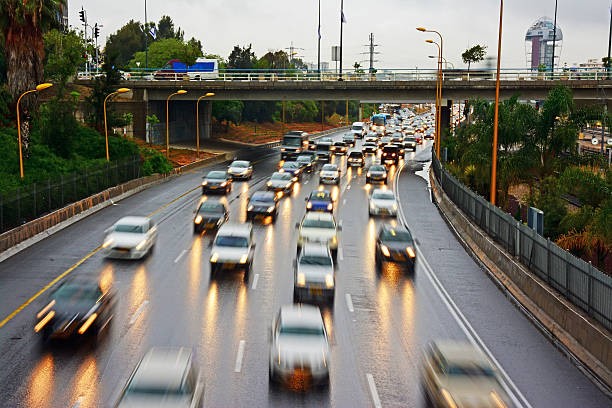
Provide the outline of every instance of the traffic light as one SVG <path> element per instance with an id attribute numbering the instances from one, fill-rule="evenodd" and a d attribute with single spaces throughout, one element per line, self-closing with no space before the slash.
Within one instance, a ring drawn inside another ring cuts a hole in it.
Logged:
<path id="1" fill-rule="evenodd" d="M 94 27 L 94 37 L 97 39 L 99 36 L 99 28 L 97 22 Z"/>
<path id="2" fill-rule="evenodd" d="M 86 21 L 84 8 L 83 10 L 83 7 L 81 11 L 79 11 L 79 17 L 81 21 L 85 23 Z"/>

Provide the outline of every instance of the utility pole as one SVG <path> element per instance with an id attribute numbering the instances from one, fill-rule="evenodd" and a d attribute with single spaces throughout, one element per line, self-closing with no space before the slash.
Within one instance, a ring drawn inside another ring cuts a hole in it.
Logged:
<path id="1" fill-rule="evenodd" d="M 378 47 L 379 45 L 374 43 L 374 36 L 372 32 L 369 36 L 369 44 L 363 46 L 368 47 L 368 51 L 360 54 L 364 55 L 368 55 L 369 59 L 361 62 L 365 62 L 369 61 L 369 72 L 371 75 L 374 71 L 374 63 L 379 61 L 374 59 L 376 54 L 377 55 L 381 53 L 375 51 L 375 47 Z"/>
<path id="2" fill-rule="evenodd" d="M 553 74 L 553 80 L 554 78 L 554 73 L 555 57 L 556 37 L 556 33 L 557 13 L 557 4 L 558 0 L 555 0 L 555 13 L 554 17 L 553 38 L 552 57 L 551 66 L 551 70 Z"/>
<path id="3" fill-rule="evenodd" d="M 147 2 L 148 1 L 144 0 L 145 14 L 145 21 L 144 25 L 145 37 L 145 73 L 148 69 L 148 41 L 147 14 Z"/>
<path id="4" fill-rule="evenodd" d="M 317 70 L 320 76 L 321 68 L 321 55 L 320 57 L 321 51 L 321 0 L 319 0 L 318 5 L 318 55 L 317 66 Z M 612 25 L 612 21 L 611 19 L 611 23 Z"/>
<path id="5" fill-rule="evenodd" d="M 610 19 L 609 38 L 608 51 L 606 69 L 607 73 L 607 77 L 609 80 L 610 76 L 610 60 L 611 56 L 612 38 L 612 5 L 611 3 L 610 14 Z"/>
<path id="6" fill-rule="evenodd" d="M 343 0 L 341 0 L 341 20 L 340 41 L 340 56 L 339 60 L 340 64 L 339 73 L 341 78 L 342 72 L 342 67 L 343 47 L 343 25 L 345 20 L 343 10 Z"/>
<path id="7" fill-rule="evenodd" d="M 299 50 L 304 50 L 304 48 L 296 47 L 294 47 L 293 42 L 292 40 L 290 46 L 291 47 L 284 48 L 289 51 L 289 63 L 290 65 L 293 61 L 295 56 L 299 55 L 298 54 L 298 53 L 294 51 Z"/>

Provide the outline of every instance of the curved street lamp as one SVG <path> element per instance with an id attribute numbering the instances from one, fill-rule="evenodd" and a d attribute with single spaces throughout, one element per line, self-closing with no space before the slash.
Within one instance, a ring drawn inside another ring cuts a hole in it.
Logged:
<path id="1" fill-rule="evenodd" d="M 451 62 L 449 62 L 445 59 L 447 58 L 442 57 L 442 60 L 446 67 L 445 69 L 448 69 L 448 65 L 452 66 L 451 67 L 451 69 L 455 69 L 454 64 Z M 430 55 L 429 58 L 434 59 L 439 58 L 438 56 Z"/>
<path id="2" fill-rule="evenodd" d="M 106 159 L 108 163 L 109 159 L 109 150 L 108 139 L 107 122 L 106 103 L 109 98 L 120 93 L 126 93 L 131 91 L 131 89 L 127 88 L 120 88 L 116 91 L 111 93 L 105 97 L 103 105 L 104 114 L 105 134 Z"/>
<path id="3" fill-rule="evenodd" d="M 199 126 L 199 104 L 202 99 L 208 97 L 214 96 L 216 94 L 212 92 L 209 92 L 202 96 L 201 96 L 197 99 L 196 108 L 196 113 L 197 141 L 197 158 L 199 159 L 200 155 L 200 151 L 199 147 L 200 143 Z"/>
<path id="4" fill-rule="evenodd" d="M 172 96 L 185 94 L 188 92 L 185 90 L 178 90 L 178 91 L 169 95 L 167 99 L 166 110 L 167 115 L 166 116 L 166 120 L 167 130 L 166 134 L 167 138 L 166 149 L 166 157 L 169 158 L 169 100 L 170 100 Z"/>
<path id="5" fill-rule="evenodd" d="M 436 107 L 435 140 L 434 145 L 437 157 L 439 158 L 440 130 L 441 128 L 440 120 L 441 122 L 441 88 L 442 84 L 441 77 L 442 61 L 441 50 L 440 44 L 432 40 L 428 39 L 426 42 L 437 46 L 439 53 L 437 64 L 437 71 L 436 94 Z"/>
<path id="6" fill-rule="evenodd" d="M 500 62 L 501 56 L 502 34 L 503 6 L 503 0 L 500 0 L 500 9 L 499 32 L 498 42 L 497 65 L 496 92 L 495 103 L 494 126 L 492 160 L 491 183 L 490 202 L 495 206 L 496 198 L 496 178 L 497 156 L 497 148 L 499 112 L 500 77 Z"/>
<path id="7" fill-rule="evenodd" d="M 26 95 L 35 92 L 39 92 L 54 85 L 50 83 L 43 83 L 38 85 L 37 85 L 35 89 L 27 91 L 20 95 L 18 99 L 16 107 L 17 115 L 18 140 L 19 150 L 20 177 L 22 180 L 24 177 L 23 162 L 22 149 L 21 136 L 20 113 L 19 105 L 22 98 Z"/>
<path id="8" fill-rule="evenodd" d="M 440 39 L 439 49 L 440 61 L 440 66 L 439 91 L 438 89 L 439 94 L 440 108 L 441 108 L 441 99 L 442 83 L 441 62 L 443 55 L 443 37 L 438 31 L 434 30 L 429 30 L 423 27 L 417 27 L 416 29 L 421 32 L 434 33 L 438 35 Z M 439 159 L 439 151 L 441 126 L 439 124 L 437 127 L 437 138 L 438 142 L 436 145 L 437 149 L 436 150 L 437 156 Z M 436 122 L 439 123 L 441 122 L 441 110 L 442 109 L 438 109 L 436 113 Z"/>

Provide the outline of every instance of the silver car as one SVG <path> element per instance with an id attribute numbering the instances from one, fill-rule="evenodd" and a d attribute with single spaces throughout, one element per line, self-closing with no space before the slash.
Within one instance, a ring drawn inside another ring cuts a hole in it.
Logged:
<path id="1" fill-rule="evenodd" d="M 233 180 L 239 180 L 237 179 L 246 180 L 251 179 L 253 174 L 253 168 L 250 161 L 246 161 L 236 160 L 231 163 L 228 168 L 227 173 L 231 176 Z"/>
<path id="2" fill-rule="evenodd" d="M 292 379 L 302 382 L 311 382 L 315 384 L 329 384 L 329 367 L 330 350 L 328 336 L 319 308 L 309 305 L 297 304 L 297 305 L 282 306 L 273 323 L 271 337 L 271 343 L 269 361 L 269 378 L 271 382 L 286 382 Z"/>
<path id="3" fill-rule="evenodd" d="M 253 238 L 252 224 L 223 224 L 219 229 L 213 243 L 210 260 L 210 273 L 211 279 L 224 269 L 235 269 L 239 268 L 244 270 L 244 282 L 248 281 L 253 259 L 255 244 Z"/>
<path id="4" fill-rule="evenodd" d="M 298 180 L 297 176 L 293 176 L 288 173 L 274 172 L 266 184 L 268 190 L 278 192 L 285 194 L 291 192 L 294 185 Z"/>
<path id="5" fill-rule="evenodd" d="M 334 265 L 328 246 L 321 244 L 306 244 L 300 253 L 298 258 L 294 263 L 294 281 L 293 302 L 301 302 L 305 299 L 315 301 L 324 301 L 333 304 L 335 292 L 335 274 Z"/>
<path id="6" fill-rule="evenodd" d="M 383 215 L 396 216 L 398 207 L 397 202 L 394 195 L 392 191 L 388 190 L 380 189 L 374 189 L 372 193 L 369 198 L 369 215 Z"/>
<path id="7" fill-rule="evenodd" d="M 142 258 L 150 252 L 156 243 L 157 235 L 157 227 L 148 217 L 128 216 L 121 219 L 105 231 L 106 235 L 102 245 L 102 251 L 105 256 L 110 258 L 131 259 L 138 259 Z"/>
<path id="8" fill-rule="evenodd" d="M 324 164 L 319 174 L 319 179 L 320 183 L 325 184 L 329 183 L 338 185 L 340 182 L 340 171 L 337 165 L 333 164 Z"/>
<path id="9" fill-rule="evenodd" d="M 145 355 L 131 375 L 124 388 L 114 408 L 174 407 L 199 408 L 203 405 L 204 386 L 199 374 L 190 350 L 185 348 L 152 348 Z"/>

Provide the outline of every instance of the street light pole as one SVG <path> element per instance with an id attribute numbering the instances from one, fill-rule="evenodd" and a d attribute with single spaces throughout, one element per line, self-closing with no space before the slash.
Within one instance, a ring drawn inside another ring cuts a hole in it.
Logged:
<path id="1" fill-rule="evenodd" d="M 32 93 L 41 91 L 54 85 L 50 83 L 44 83 L 38 85 L 35 89 L 24 92 L 18 99 L 16 107 L 17 118 L 18 138 L 19 157 L 20 171 L 20 179 L 24 179 L 23 160 L 22 150 L 21 133 L 20 112 L 19 105 L 22 98 L 26 95 Z"/>
<path id="2" fill-rule="evenodd" d="M 340 61 L 339 59 L 340 66 L 339 70 L 340 78 L 342 77 L 342 70 L 343 50 L 343 26 L 344 22 L 343 5 L 343 0 L 341 0 L 341 20 L 340 41 Z"/>
<path id="3" fill-rule="evenodd" d="M 555 0 L 555 12 L 554 17 L 553 38 L 553 44 L 551 65 L 551 69 L 553 76 L 553 80 L 554 78 L 554 71 L 555 59 L 554 61 L 555 56 L 556 36 L 556 32 L 557 12 L 557 4 L 558 0 Z"/>
<path id="4" fill-rule="evenodd" d="M 200 151 L 199 147 L 200 143 L 200 137 L 199 116 L 199 104 L 202 99 L 208 97 L 216 95 L 213 93 L 207 93 L 204 95 L 199 97 L 196 104 L 196 119 L 197 125 L 196 123 L 197 131 L 197 158 L 199 159 L 200 155 Z"/>
<path id="5" fill-rule="evenodd" d="M 439 115 L 441 110 L 441 94 L 440 90 L 441 86 L 441 49 L 440 45 L 436 42 L 428 39 L 426 42 L 436 45 L 438 49 L 439 53 L 437 63 L 437 70 L 436 93 L 436 111 L 435 132 L 435 136 L 434 145 L 437 157 L 439 158 L 439 147 L 438 149 L 440 139 L 439 138 L 440 133 L 439 131 L 441 126 L 440 122 L 441 116 Z"/>
<path id="6" fill-rule="evenodd" d="M 169 100 L 170 100 L 172 96 L 177 95 L 184 94 L 188 92 L 184 90 L 178 90 L 178 91 L 169 95 L 166 102 L 166 124 L 167 130 L 166 134 L 167 138 L 166 142 L 166 157 L 169 158 Z"/>
<path id="7" fill-rule="evenodd" d="M 417 27 L 417 31 L 434 33 L 438 35 L 440 39 L 439 50 L 439 68 L 438 72 L 439 78 L 438 96 L 440 108 L 436 112 L 436 123 L 438 124 L 436 132 L 437 133 L 436 138 L 436 153 L 439 160 L 440 153 L 440 138 L 441 128 L 440 124 L 441 120 L 441 106 L 442 84 L 443 80 L 442 69 L 442 65 L 441 61 L 443 57 L 443 37 L 438 31 L 434 30 L 429 30 L 423 27 Z"/>
<path id="8" fill-rule="evenodd" d="M 318 57 L 317 72 L 319 73 L 319 77 L 320 77 L 321 69 L 321 60 L 320 56 L 321 50 L 321 0 L 319 0 L 318 3 Z"/>
<path id="9" fill-rule="evenodd" d="M 611 56 L 612 40 L 612 6 L 611 4 L 610 13 L 610 18 L 609 39 L 607 61 L 606 65 L 607 77 L 609 80 L 610 76 L 610 60 Z"/>
<path id="10" fill-rule="evenodd" d="M 497 67 L 496 90 L 495 104 L 494 123 L 492 159 L 491 184 L 490 201 L 494 206 L 496 202 L 496 182 L 497 152 L 498 132 L 499 110 L 500 77 L 501 46 L 502 42 L 502 32 L 503 10 L 503 0 L 500 0 L 500 10 L 499 33 L 498 44 Z"/>
<path id="11" fill-rule="evenodd" d="M 106 103 L 109 98 L 117 94 L 122 93 L 130 92 L 130 88 L 121 88 L 116 91 L 111 93 L 105 97 L 103 105 L 104 116 L 105 134 L 106 157 L 107 162 L 109 162 L 109 150 L 108 139 L 107 122 Z"/>

